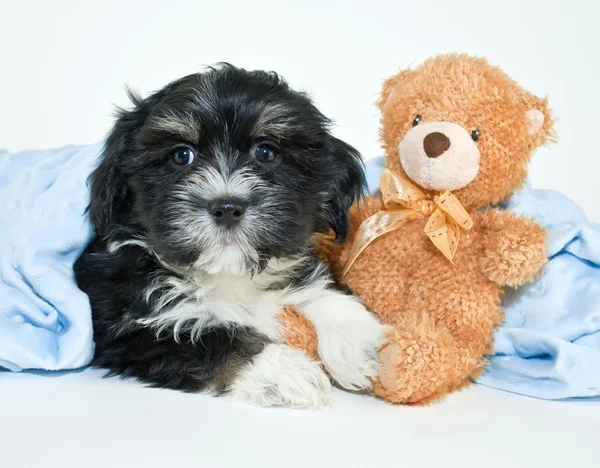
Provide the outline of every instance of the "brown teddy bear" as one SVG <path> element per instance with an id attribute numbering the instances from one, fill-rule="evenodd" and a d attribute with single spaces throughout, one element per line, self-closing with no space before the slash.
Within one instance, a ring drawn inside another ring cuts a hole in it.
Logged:
<path id="1" fill-rule="evenodd" d="M 496 207 L 524 184 L 527 174 L 527 165 L 533 150 L 553 137 L 552 122 L 546 100 L 531 95 L 499 69 L 481 58 L 452 54 L 431 58 L 415 69 L 402 71 L 385 81 L 378 104 L 381 114 L 381 136 L 385 153 L 385 169 L 380 180 L 381 197 L 371 197 L 351 210 L 351 235 L 346 245 L 337 246 L 327 239 L 319 247 L 341 281 L 387 324 L 392 325 L 380 354 L 381 367 L 373 388 L 375 394 L 390 403 L 425 404 L 465 385 L 480 374 L 492 349 L 493 330 L 503 319 L 501 300 L 504 287 L 516 287 L 537 278 L 546 260 L 546 234 L 544 229 L 533 221 Z M 289 310 L 283 316 L 289 344 L 305 350 L 316 359 L 318 355 L 316 336 L 309 323 L 299 311 Z"/>

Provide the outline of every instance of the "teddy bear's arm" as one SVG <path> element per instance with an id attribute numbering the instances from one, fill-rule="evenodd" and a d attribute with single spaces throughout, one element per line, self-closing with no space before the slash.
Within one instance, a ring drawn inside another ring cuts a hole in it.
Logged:
<path id="1" fill-rule="evenodd" d="M 287 307 L 279 317 L 283 327 L 284 342 L 293 348 L 304 351 L 312 360 L 319 361 L 319 356 L 317 348 L 317 338 L 316 331 L 312 323 L 308 320 L 304 314 L 293 307 Z"/>
<path id="2" fill-rule="evenodd" d="M 356 232 L 363 221 L 383 208 L 380 198 L 369 196 L 352 206 L 349 211 L 349 217 L 350 227 L 348 240 L 344 244 L 339 244 L 334 241 L 331 235 L 317 235 L 316 246 L 319 256 L 329 267 L 336 278 L 340 279 L 342 271 L 348 256 L 348 252 L 354 241 Z M 280 319 L 283 325 L 285 343 L 294 348 L 305 351 L 313 359 L 318 361 L 317 342 L 317 336 L 313 325 L 301 312 L 294 308 L 288 308 L 281 314 Z"/>
<path id="3" fill-rule="evenodd" d="M 330 236 L 323 236 L 318 238 L 318 250 L 321 257 L 329 266 L 336 277 L 340 277 L 347 260 L 349 251 L 352 246 L 355 239 L 355 235 L 362 222 L 374 214 L 383 209 L 382 202 L 378 197 L 369 196 L 350 207 L 349 214 L 349 218 L 350 226 L 348 239 L 345 243 L 339 244 L 333 241 Z"/>
<path id="4" fill-rule="evenodd" d="M 480 224 L 484 229 L 484 250 L 480 265 L 487 277 L 501 286 L 516 287 L 537 279 L 547 259 L 547 233 L 543 227 L 531 219 L 517 215 L 509 211 L 499 210 L 491 210 L 480 214 Z"/>

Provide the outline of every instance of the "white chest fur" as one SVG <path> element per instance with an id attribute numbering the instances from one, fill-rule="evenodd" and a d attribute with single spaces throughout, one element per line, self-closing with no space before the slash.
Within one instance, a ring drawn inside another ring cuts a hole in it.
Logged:
<path id="1" fill-rule="evenodd" d="M 262 289 L 260 278 L 240 277 L 225 275 L 215 275 L 210 278 L 201 289 L 202 297 L 198 297 L 198 302 L 207 314 L 213 317 L 212 321 L 225 325 L 235 325 L 250 326 L 275 341 L 280 341 L 281 331 L 280 323 L 277 317 L 288 303 L 286 291 L 266 291 Z"/>
<path id="2" fill-rule="evenodd" d="M 282 326 L 277 318 L 287 304 L 297 306 L 313 324 L 317 333 L 319 355 L 332 376 L 343 387 L 356 390 L 368 388 L 372 379 L 378 373 L 377 351 L 384 341 L 384 328 L 379 322 L 355 297 L 343 294 L 330 287 L 330 280 L 323 267 L 317 268 L 301 287 L 276 288 L 276 284 L 293 274 L 292 268 L 270 268 L 259 275 L 242 277 L 224 274 L 212 275 L 205 273 L 197 273 L 193 275 L 170 275 L 157 278 L 146 293 L 155 312 L 139 322 L 151 326 L 159 333 L 162 329 L 171 328 L 177 341 L 182 330 L 191 333 L 192 339 L 200 343 L 203 330 L 219 326 L 240 327 L 250 327 L 263 334 L 276 343 L 282 343 Z M 306 356 L 291 350 L 286 346 L 270 345 L 264 351 L 268 354 L 257 361 L 241 376 L 244 392 L 256 382 L 263 382 L 265 375 L 272 377 L 274 370 L 285 369 L 280 376 L 287 387 L 289 383 L 286 366 L 295 367 L 293 375 L 310 361 Z M 290 353 L 296 357 L 282 368 L 270 358 L 279 360 L 282 352 L 286 355 Z M 311 374 L 310 379 L 314 380 L 315 376 Z"/>
<path id="3" fill-rule="evenodd" d="M 172 327 L 176 337 L 182 330 L 189 330 L 195 338 L 206 328 L 218 326 L 244 326 L 251 327 L 276 342 L 281 341 L 281 326 L 278 317 L 285 306 L 299 305 L 318 296 L 326 285 L 326 281 L 320 280 L 300 289 L 287 288 L 269 291 L 268 286 L 282 279 L 281 275 L 276 271 L 271 270 L 253 277 L 223 274 L 211 275 L 202 273 L 182 279 L 174 276 L 164 277 L 156 280 L 147 292 L 148 299 L 155 293 L 160 295 L 153 302 L 154 313 L 149 317 L 141 320 L 141 324 L 150 325 L 159 331 Z"/>

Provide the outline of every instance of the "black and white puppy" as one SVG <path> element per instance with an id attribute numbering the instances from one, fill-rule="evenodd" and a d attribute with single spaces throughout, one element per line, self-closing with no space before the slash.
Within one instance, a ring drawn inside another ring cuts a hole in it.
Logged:
<path id="1" fill-rule="evenodd" d="M 333 230 L 341 242 L 348 234 L 347 210 L 366 187 L 359 152 L 330 134 L 328 121 L 304 94 L 292 90 L 277 74 L 260 71 L 247 71 L 226 64 L 177 80 L 144 100 L 132 94 L 133 110 L 121 111 L 91 179 L 90 217 L 98 235 L 74 266 L 78 283 L 91 299 L 96 347 L 95 364 L 109 369 L 112 374 L 133 377 L 155 386 L 191 391 L 229 392 L 236 398 L 265 405 L 318 406 L 329 401 L 330 385 L 326 373 L 303 353 L 284 345 L 278 316 L 286 305 L 296 305 L 315 324 L 320 355 L 327 370 L 342 387 L 354 390 L 367 389 L 377 370 L 377 352 L 383 333 L 381 324 L 357 299 L 338 290 L 311 248 L 314 233 Z"/>

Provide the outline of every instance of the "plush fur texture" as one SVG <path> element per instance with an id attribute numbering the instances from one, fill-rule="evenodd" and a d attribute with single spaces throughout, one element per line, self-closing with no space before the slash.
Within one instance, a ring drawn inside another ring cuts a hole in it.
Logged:
<path id="1" fill-rule="evenodd" d="M 471 214 L 475 227 L 462 235 L 456 256 L 451 264 L 423 233 L 427 218 L 411 221 L 400 228 L 377 239 L 359 256 L 354 265 L 342 280 L 355 293 L 386 323 L 392 325 L 380 354 L 381 367 L 374 388 L 375 395 L 391 403 L 426 404 L 464 386 L 482 371 L 486 363 L 485 355 L 491 353 L 493 331 L 502 320 L 501 298 L 504 287 L 517 287 L 538 277 L 546 260 L 546 234 L 543 228 L 531 220 L 493 207 L 521 187 L 526 178 L 528 161 L 535 148 L 553 138 L 552 121 L 546 101 L 528 93 L 499 69 L 478 58 L 462 55 L 442 55 L 428 60 L 416 69 L 403 71 L 385 81 L 379 102 L 381 113 L 381 136 L 386 153 L 386 167 L 404 176 L 412 176 L 419 180 L 457 182 L 453 192 Z M 323 251 L 338 274 L 342 271 L 357 229 L 365 219 L 384 208 L 379 197 L 370 197 L 367 202 L 351 209 L 351 233 L 348 243 L 337 247 L 325 238 Z M 298 328 L 306 325 L 298 317 L 287 315 L 286 324 L 297 329 L 287 331 L 288 342 L 314 352 L 316 336 Z M 415 129 L 433 122 L 432 131 L 441 132 L 451 129 L 434 147 L 421 136 L 425 150 L 414 145 Z M 416 167 L 409 175 L 402 164 L 406 135 L 411 135 L 411 148 L 428 168 Z M 475 177 L 455 173 L 455 164 L 463 164 L 458 158 L 465 156 L 468 170 L 473 168 L 471 149 L 461 152 L 461 145 L 478 148 L 478 168 Z M 421 157 L 428 151 L 436 166 Z M 432 197 L 439 193 L 421 186 Z M 469 135 L 473 140 L 466 142 L 462 135 Z"/>
<path id="2" fill-rule="evenodd" d="M 133 109 L 121 111 L 91 180 L 90 216 L 98 235 L 76 263 L 75 272 L 78 283 L 91 299 L 96 347 L 95 364 L 121 376 L 134 377 L 152 385 L 190 391 L 230 392 L 240 399 L 269 405 L 312 406 L 328 402 L 329 386 L 325 372 L 305 355 L 284 345 L 279 315 L 285 307 L 297 305 L 313 320 L 325 353 L 324 366 L 340 385 L 354 390 L 368 388 L 377 373 L 377 351 L 383 340 L 382 324 L 357 300 L 339 289 L 314 251 L 312 238 L 316 233 L 333 231 L 338 241 L 344 241 L 349 231 L 348 208 L 363 194 L 365 183 L 360 156 L 354 148 L 330 135 L 329 122 L 304 94 L 293 91 L 277 74 L 244 70 L 225 64 L 173 82 L 145 99 L 132 94 Z M 364 330 L 360 337 L 351 330 Z"/>

